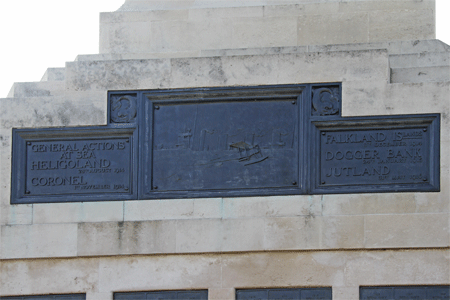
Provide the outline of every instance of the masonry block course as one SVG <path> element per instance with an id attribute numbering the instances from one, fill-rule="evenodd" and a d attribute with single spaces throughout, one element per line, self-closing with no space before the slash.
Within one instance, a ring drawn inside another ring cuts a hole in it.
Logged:
<path id="1" fill-rule="evenodd" d="M 159 5 L 154 2 L 141 0 L 138 10 L 127 11 L 127 7 L 132 7 L 137 3 L 132 1 L 123 6 L 123 10 L 114 13 L 102 14 L 100 53 L 147 52 L 147 51 L 176 52 L 197 49 L 223 49 L 230 48 L 305 45 L 358 43 L 397 40 L 417 40 L 434 38 L 434 1 L 415 1 L 411 0 L 390 2 L 386 1 L 311 1 L 291 4 L 287 1 L 266 2 L 254 1 L 250 4 L 233 2 L 224 3 L 210 2 L 213 7 L 203 6 L 185 2 L 183 6 L 174 7 L 168 2 L 158 6 L 169 10 L 151 10 Z M 221 23 L 225 25 L 213 35 L 215 24 Z M 142 21 L 140 28 L 147 28 L 147 30 L 131 29 Z M 210 24 L 202 30 L 198 27 Z M 294 26 L 288 22 L 299 23 Z M 139 46 L 133 48 L 133 44 Z"/>
<path id="2" fill-rule="evenodd" d="M 331 287 L 334 300 L 359 299 L 359 286 L 377 286 L 450 285 L 450 273 L 450 116 L 450 46 L 435 40 L 435 0 L 388 0 L 208 1 L 176 1 L 126 0 L 118 11 L 100 14 L 100 53 L 79 56 L 61 68 L 48 68 L 41 81 L 14 84 L 8 97 L 1 99 L 0 126 L 0 296 L 86 293 L 87 300 L 113 300 L 113 292 L 208 289 L 209 299 L 234 299 L 237 288 Z M 440 114 L 440 192 L 383 193 L 231 197 L 121 201 L 112 197 L 110 201 L 11 205 L 11 178 L 12 128 L 28 128 L 102 126 L 108 124 L 108 92 L 120 91 L 304 84 L 340 83 L 342 87 L 342 117 L 389 116 L 412 114 Z"/>

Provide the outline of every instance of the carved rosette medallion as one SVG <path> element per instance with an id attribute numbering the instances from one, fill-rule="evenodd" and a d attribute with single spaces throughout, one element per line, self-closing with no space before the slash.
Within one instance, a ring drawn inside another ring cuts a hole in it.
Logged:
<path id="1" fill-rule="evenodd" d="M 341 98 L 340 93 L 338 87 L 323 87 L 319 88 L 313 89 L 312 105 L 312 116 L 326 116 L 339 115 Z"/>
<path id="2" fill-rule="evenodd" d="M 111 122 L 116 123 L 133 123 L 136 121 L 137 111 L 137 101 L 136 96 L 128 95 L 114 95 L 116 96 L 111 96 L 110 101 L 111 101 L 110 106 L 110 116 Z"/>

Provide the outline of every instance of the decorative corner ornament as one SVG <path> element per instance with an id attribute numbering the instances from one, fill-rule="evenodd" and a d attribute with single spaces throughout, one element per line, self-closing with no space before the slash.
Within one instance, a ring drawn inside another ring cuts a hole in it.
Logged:
<path id="1" fill-rule="evenodd" d="M 111 112 L 110 114 L 111 122 L 116 123 L 133 123 L 136 121 L 137 111 L 137 101 L 135 96 L 127 95 L 119 95 L 115 96 L 111 96 L 111 107 L 110 105 Z"/>
<path id="2" fill-rule="evenodd" d="M 321 88 L 313 89 L 312 94 L 313 92 L 312 105 L 312 116 L 330 116 L 339 114 L 340 106 L 340 100 L 341 102 L 340 96 L 339 87 L 329 87 L 325 88 Z"/>

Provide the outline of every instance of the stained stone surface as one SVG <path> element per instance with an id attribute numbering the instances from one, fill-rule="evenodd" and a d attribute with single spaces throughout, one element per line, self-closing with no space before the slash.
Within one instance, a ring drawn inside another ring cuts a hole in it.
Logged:
<path id="1" fill-rule="evenodd" d="M 435 38 L 434 1 L 416 1 L 412 0 L 390 1 L 381 0 L 324 1 L 320 0 L 306 1 L 263 1 L 259 0 L 245 1 L 172 1 L 129 0 L 116 12 L 102 14 L 100 30 L 100 53 L 131 53 L 166 52 L 173 53 L 217 49 L 260 47 L 277 47 L 378 42 L 402 40 L 419 40 Z"/>
<path id="2" fill-rule="evenodd" d="M 71 259 L 7 260 L 0 263 L 0 295 L 18 295 L 54 293 L 87 293 L 87 299 L 112 299 L 112 292 L 173 290 L 178 289 L 208 289 L 210 299 L 231 299 L 235 288 L 325 287 L 332 287 L 333 299 L 346 299 L 357 300 L 359 286 L 400 285 L 448 285 L 448 275 L 450 271 L 448 263 L 449 255 L 447 249 L 402 249 L 404 250 L 338 251 L 268 252 L 255 253 L 168 255 L 138 256 L 113 256 Z M 94 298 L 102 294 L 105 298 Z M 43 275 L 42 270 L 47 270 Z"/>
<path id="3" fill-rule="evenodd" d="M 8 97 L 0 100 L 0 296 L 85 293 L 88 300 L 112 300 L 114 291 L 209 289 L 209 299 L 234 299 L 235 288 L 332 286 L 333 299 L 359 299 L 359 286 L 406 285 L 450 285 L 450 183 L 450 80 L 449 75 L 450 47 L 434 38 L 434 0 L 371 1 L 354 0 L 342 1 L 151 1 L 127 0 L 119 11 L 101 14 L 100 54 L 81 55 L 64 68 L 48 69 L 40 82 L 14 84 Z M 10 205 L 12 128 L 32 128 L 107 125 L 107 91 L 342 82 L 342 117 L 361 116 L 440 113 L 440 139 L 440 193 L 388 193 L 185 199 Z"/>

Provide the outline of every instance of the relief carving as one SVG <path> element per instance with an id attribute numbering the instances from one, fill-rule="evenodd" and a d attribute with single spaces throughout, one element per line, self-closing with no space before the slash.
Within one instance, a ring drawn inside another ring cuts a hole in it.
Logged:
<path id="1" fill-rule="evenodd" d="M 111 96 L 111 107 L 110 105 L 111 113 L 110 111 L 111 118 L 111 122 L 118 123 L 134 123 L 136 120 L 137 112 L 136 101 L 136 97 L 129 95 L 118 95 L 116 96 Z"/>
<path id="2" fill-rule="evenodd" d="M 328 88 L 323 88 L 313 89 L 312 110 L 312 116 L 323 116 L 338 115 L 340 108 L 340 95 L 338 87 L 332 87 Z"/>

